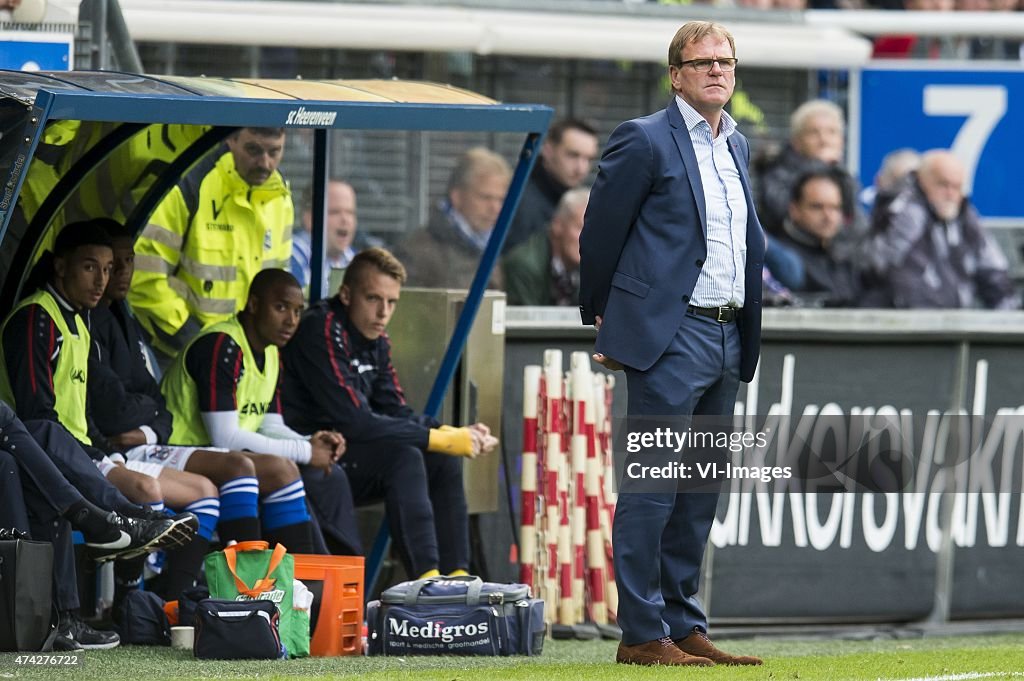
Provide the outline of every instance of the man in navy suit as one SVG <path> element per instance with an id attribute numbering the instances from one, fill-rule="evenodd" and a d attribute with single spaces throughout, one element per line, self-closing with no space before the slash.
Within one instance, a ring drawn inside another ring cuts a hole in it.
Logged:
<path id="1" fill-rule="evenodd" d="M 697 20 L 680 27 L 669 48 L 669 72 L 675 96 L 664 111 L 622 123 L 610 136 L 591 195 L 581 239 L 581 312 L 583 323 L 598 327 L 594 359 L 609 368 L 626 370 L 630 428 L 671 422 L 675 430 L 700 429 L 701 419 L 732 414 L 740 381 L 751 381 L 760 352 L 761 284 L 765 239 L 752 202 L 748 172 L 749 146 L 724 108 L 735 88 L 735 40 L 723 26 Z M 707 618 L 697 598 L 701 562 L 717 504 L 719 483 L 705 484 L 701 492 L 679 492 L 674 480 L 660 486 L 623 475 L 613 525 L 615 577 L 619 593 L 618 622 L 624 634 L 615 661 L 622 663 L 657 665 L 761 664 L 758 658 L 728 655 L 707 639 Z M 680 459 L 670 448 L 645 452 L 629 461 L 664 464 L 668 455 Z"/>

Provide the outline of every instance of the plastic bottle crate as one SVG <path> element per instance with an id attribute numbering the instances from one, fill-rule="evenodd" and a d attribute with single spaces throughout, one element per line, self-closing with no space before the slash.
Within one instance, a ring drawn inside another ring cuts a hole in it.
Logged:
<path id="1" fill-rule="evenodd" d="M 364 614 L 364 558 L 355 556 L 332 556 L 326 555 L 292 554 L 295 561 L 295 578 L 307 584 L 312 581 L 322 581 L 322 594 L 319 600 L 319 611 L 316 622 L 311 622 L 311 654 L 316 657 L 362 655 L 361 637 Z"/>

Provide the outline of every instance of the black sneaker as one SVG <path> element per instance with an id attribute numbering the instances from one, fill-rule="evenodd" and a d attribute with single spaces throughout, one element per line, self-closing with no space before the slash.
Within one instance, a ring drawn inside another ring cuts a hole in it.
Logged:
<path id="1" fill-rule="evenodd" d="M 171 518 L 166 517 L 161 520 L 148 520 L 128 517 L 112 511 L 108 519 L 121 531 L 119 539 L 111 542 L 101 543 L 86 543 L 90 557 L 99 562 L 104 562 L 116 558 L 137 556 L 157 548 L 160 541 L 166 538 L 174 529 L 175 525 Z"/>
<path id="2" fill-rule="evenodd" d="M 79 619 L 76 615 L 62 615 L 57 634 L 53 644 L 53 650 L 68 651 L 85 649 L 90 650 L 110 649 L 119 646 L 120 639 L 117 633 L 108 631 L 98 631 Z"/>
<path id="3" fill-rule="evenodd" d="M 160 519 L 152 521 L 157 523 L 170 522 L 170 527 L 154 544 L 129 550 L 118 558 L 130 558 L 139 556 L 157 549 L 176 548 L 189 543 L 194 538 L 199 527 L 199 521 L 197 516 L 189 511 L 171 516 L 161 514 Z"/>

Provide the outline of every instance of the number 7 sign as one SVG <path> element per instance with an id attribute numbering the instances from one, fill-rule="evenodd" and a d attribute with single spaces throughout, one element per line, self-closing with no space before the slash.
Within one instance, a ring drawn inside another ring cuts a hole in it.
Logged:
<path id="1" fill-rule="evenodd" d="M 922 151 L 939 148 L 950 149 L 965 165 L 965 189 L 986 221 L 1011 221 L 1019 223 L 1024 217 L 1024 193 L 1020 189 L 1024 166 L 1024 137 L 1019 134 L 1024 125 L 1024 72 L 992 63 L 957 70 L 955 63 L 909 62 L 876 64 L 852 75 L 850 97 L 850 158 L 852 168 L 865 186 L 871 185 L 885 155 L 897 149 L 910 148 Z"/>

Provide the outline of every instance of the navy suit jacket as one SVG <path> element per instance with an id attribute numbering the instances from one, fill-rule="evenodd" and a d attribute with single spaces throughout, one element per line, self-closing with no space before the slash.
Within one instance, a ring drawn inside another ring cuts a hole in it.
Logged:
<path id="1" fill-rule="evenodd" d="M 673 97 L 666 110 L 620 124 L 610 136 L 589 201 L 581 238 L 580 301 L 583 324 L 593 324 L 597 315 L 604 319 L 594 349 L 629 367 L 646 372 L 666 350 L 681 322 L 707 254 L 705 200 L 695 152 L 682 116 Z M 748 172 L 749 150 L 747 140 L 736 131 L 729 138 L 729 149 L 738 167 L 747 205 L 745 301 L 738 323 L 741 341 L 740 380 L 751 381 L 760 352 L 762 272 L 766 240 L 754 209 Z"/>

